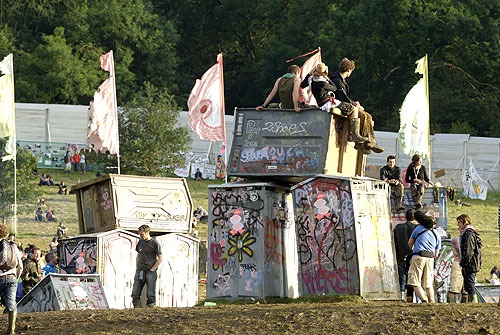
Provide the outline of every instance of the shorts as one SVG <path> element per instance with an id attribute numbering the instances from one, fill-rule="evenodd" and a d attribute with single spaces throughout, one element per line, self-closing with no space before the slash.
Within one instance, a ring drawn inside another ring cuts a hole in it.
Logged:
<path id="1" fill-rule="evenodd" d="M 411 260 L 408 275 L 408 279 L 407 284 L 413 286 L 425 288 L 429 288 L 433 287 L 434 279 L 434 258 L 422 257 L 423 256 L 414 255 Z"/>
<path id="2" fill-rule="evenodd" d="M 461 267 L 458 261 L 454 261 L 452 265 L 450 277 L 450 284 L 449 291 L 453 293 L 461 293 L 463 286 L 463 279 Z"/>

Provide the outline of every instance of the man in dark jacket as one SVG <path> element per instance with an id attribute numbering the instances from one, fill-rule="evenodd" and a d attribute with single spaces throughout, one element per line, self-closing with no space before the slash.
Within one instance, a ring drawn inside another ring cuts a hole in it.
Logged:
<path id="1" fill-rule="evenodd" d="M 481 267 L 481 251 L 482 243 L 478 233 L 476 231 L 472 225 L 472 221 L 469 215 L 465 214 L 462 214 L 457 217 L 457 225 L 461 233 L 459 238 L 460 244 L 460 265 L 462 268 L 462 275 L 464 279 L 464 288 L 468 295 L 468 302 L 478 303 L 475 285 L 476 277 L 476 273 L 480 271 Z"/>
<path id="2" fill-rule="evenodd" d="M 403 203 L 404 190 L 404 186 L 402 182 L 401 173 L 401 168 L 395 165 L 396 159 L 392 154 L 387 157 L 387 165 L 381 168 L 380 173 L 380 179 L 385 181 L 390 184 L 391 195 L 394 194 L 396 201 L 396 207 L 395 207 L 397 211 L 404 210 Z"/>
<path id="3" fill-rule="evenodd" d="M 355 148 L 359 150 L 360 145 L 367 149 L 371 150 L 377 153 L 381 153 L 385 150 L 377 145 L 374 131 L 372 123 L 372 116 L 364 110 L 363 106 L 360 105 L 359 101 L 352 100 L 349 96 L 349 86 L 346 79 L 351 75 L 355 68 L 355 62 L 345 57 L 339 64 L 339 70 L 333 74 L 330 78 L 338 90 L 335 93 L 336 99 L 340 100 L 340 101 L 353 104 L 357 108 L 359 115 L 359 120 L 356 120 L 360 126 L 360 132 L 361 136 L 369 138 L 369 141 L 362 144 L 357 142 Z"/>
<path id="4" fill-rule="evenodd" d="M 413 301 L 413 288 L 410 286 L 407 287 L 406 283 L 407 275 L 408 268 L 406 267 L 405 256 L 413 252 L 412 251 L 409 246 L 408 243 L 411 234 L 416 226 L 414 219 L 414 209 L 409 209 L 406 213 L 406 222 L 401 224 L 396 225 L 394 229 L 394 241 L 395 245 L 396 257 L 398 268 L 399 282 L 401 294 L 401 300 L 405 301 L 405 289 L 406 293 L 407 300 Z"/>

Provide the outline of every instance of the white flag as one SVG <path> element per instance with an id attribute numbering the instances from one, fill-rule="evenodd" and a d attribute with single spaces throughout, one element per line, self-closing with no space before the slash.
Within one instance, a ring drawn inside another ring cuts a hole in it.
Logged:
<path id="1" fill-rule="evenodd" d="M 100 58 L 101 64 L 101 68 L 106 71 L 110 72 L 110 76 L 102 83 L 94 95 L 94 99 L 90 106 L 88 114 L 90 122 L 87 139 L 87 142 L 92 145 L 95 151 L 104 153 L 108 151 L 111 154 L 119 154 L 119 145 L 118 122 L 116 93 L 113 54 L 112 50 Z"/>
<path id="2" fill-rule="evenodd" d="M 318 48 L 318 52 L 314 54 L 305 61 L 301 68 L 301 83 L 309 73 L 315 68 L 317 64 L 321 62 L 321 50 L 322 49 Z M 308 105 L 317 105 L 316 101 L 309 86 L 305 87 L 307 88 L 302 89 L 302 93 L 304 98 L 304 103 Z"/>
<path id="3" fill-rule="evenodd" d="M 15 128 L 15 116 L 14 93 L 14 83 L 13 60 L 13 55 L 9 53 L 0 64 L 0 72 L 3 74 L 0 78 L 0 137 L 9 137 L 5 149 L 8 155 L 2 157 L 2 161 L 10 160 L 15 158 L 16 151 Z"/>
<path id="4" fill-rule="evenodd" d="M 399 135 L 401 146 L 404 152 L 410 156 L 416 153 L 421 154 L 424 159 L 428 155 L 429 145 L 429 113 L 424 80 L 420 79 L 416 85 L 409 91 L 402 105 L 400 113 L 400 126 Z"/>
<path id="5" fill-rule="evenodd" d="M 487 181 L 483 180 L 477 172 L 472 162 L 472 159 L 470 159 L 469 168 L 464 170 L 462 177 L 463 195 L 472 199 L 477 199 L 486 200 L 487 197 L 488 185 Z"/>
<path id="6" fill-rule="evenodd" d="M 223 73 L 222 60 L 222 54 L 217 55 L 217 63 L 207 70 L 200 80 L 197 80 L 192 90 L 188 100 L 189 114 L 188 123 L 192 130 L 198 134 L 201 138 L 212 142 L 223 141 L 223 150 L 225 147 L 226 136 L 225 131 L 225 118 L 224 95 Z"/>

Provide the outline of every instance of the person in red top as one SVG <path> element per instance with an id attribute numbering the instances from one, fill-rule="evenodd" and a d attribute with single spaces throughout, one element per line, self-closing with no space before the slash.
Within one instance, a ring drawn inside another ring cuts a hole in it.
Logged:
<path id="1" fill-rule="evenodd" d="M 73 164 L 75 171 L 79 171 L 80 159 L 80 153 L 77 151 L 75 151 L 75 152 L 72 158 L 73 158 Z"/>

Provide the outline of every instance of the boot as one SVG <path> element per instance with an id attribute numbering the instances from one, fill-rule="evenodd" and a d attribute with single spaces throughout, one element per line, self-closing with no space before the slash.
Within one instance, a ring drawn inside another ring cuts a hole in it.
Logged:
<path id="1" fill-rule="evenodd" d="M 373 139 L 372 141 L 365 143 L 365 147 L 377 153 L 381 153 L 385 151 L 384 150 L 382 147 L 378 146 L 376 142 Z"/>
<path id="2" fill-rule="evenodd" d="M 350 136 L 349 140 L 353 142 L 360 143 L 367 142 L 370 140 L 366 137 L 361 136 L 359 132 L 360 128 L 360 119 L 358 118 L 351 118 L 353 119 L 349 119 L 349 130 Z"/>
<path id="3" fill-rule="evenodd" d="M 364 143 L 355 143 L 355 144 L 354 148 L 364 154 L 367 155 L 371 154 L 371 151 L 369 149 L 365 148 Z"/>
<path id="4" fill-rule="evenodd" d="M 462 292 L 462 294 L 461 298 L 460 303 L 467 303 L 468 301 L 468 294 L 466 292 Z"/>
<path id="5" fill-rule="evenodd" d="M 459 294 L 451 292 L 448 292 L 447 295 L 447 302 L 450 303 L 459 303 Z"/>
<path id="6" fill-rule="evenodd" d="M 132 304 L 133 302 L 133 308 L 141 308 L 141 303 L 140 299 L 133 299 Z"/>
<path id="7" fill-rule="evenodd" d="M 17 311 L 9 311 L 8 314 L 8 324 L 7 335 L 15 334 L 15 326 L 17 315 Z"/>
<path id="8" fill-rule="evenodd" d="M 468 297 L 468 303 L 478 303 L 478 301 L 477 294 L 469 294 Z"/>

